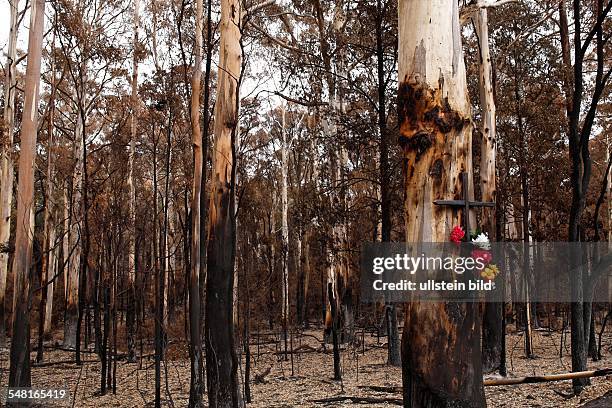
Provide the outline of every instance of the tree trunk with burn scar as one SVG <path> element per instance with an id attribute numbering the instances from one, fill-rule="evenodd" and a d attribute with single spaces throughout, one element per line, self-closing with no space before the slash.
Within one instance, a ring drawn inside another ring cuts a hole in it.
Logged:
<path id="1" fill-rule="evenodd" d="M 494 85 L 489 44 L 488 13 L 486 8 L 480 8 L 475 15 L 476 28 L 478 35 L 480 55 L 479 64 L 479 79 L 480 101 L 482 112 L 481 135 L 480 186 L 482 202 L 494 202 L 496 197 L 496 107 L 494 97 Z M 503 334 L 502 319 L 503 303 L 497 302 L 488 302 L 484 304 L 483 327 L 483 340 L 482 355 L 484 372 L 492 372 L 496 371 L 505 372 L 505 360 L 502 356 L 502 342 L 505 341 Z M 482 211 L 482 229 L 492 240 L 496 236 L 495 209 L 484 207 Z"/>
<path id="2" fill-rule="evenodd" d="M 235 218 L 234 202 L 235 160 L 235 139 L 237 135 L 239 92 L 239 82 L 241 67 L 240 22 L 241 4 L 236 0 L 222 0 L 221 5 L 219 66 L 218 77 L 218 94 L 215 109 L 214 134 L 215 140 L 210 190 L 206 295 L 206 320 L 205 324 L 206 364 L 207 381 L 210 407 L 237 407 L 239 403 L 239 386 L 237 374 L 237 358 L 234 345 L 233 301 Z"/>
<path id="3" fill-rule="evenodd" d="M 400 142 L 404 155 L 406 242 L 447 242 L 450 230 L 461 223 L 461 214 L 447 207 L 437 207 L 432 202 L 437 199 L 460 199 L 462 190 L 459 174 L 464 171 L 471 172 L 471 114 L 466 83 L 457 2 L 450 0 L 421 1 L 415 0 L 399 0 L 399 79 L 398 110 L 400 129 Z M 402 342 L 402 357 L 404 392 L 404 405 L 412 407 L 445 407 L 449 406 L 478 407 L 486 406 L 481 370 L 479 305 L 475 303 L 450 303 L 414 302 L 407 305 L 405 326 Z"/>
<path id="4" fill-rule="evenodd" d="M 15 251 L 12 270 L 14 274 L 15 284 L 14 289 L 13 332 L 10 351 L 9 387 L 31 387 L 30 348 L 30 309 L 31 305 L 30 282 L 30 271 L 32 263 L 34 220 L 34 172 L 36 152 L 39 92 L 45 5 L 44 0 L 37 0 L 32 2 L 24 96 L 24 101 L 19 164 L 19 179 L 17 193 L 17 218 L 15 240 Z M 26 403 L 9 403 L 8 406 L 22 406 Z"/>

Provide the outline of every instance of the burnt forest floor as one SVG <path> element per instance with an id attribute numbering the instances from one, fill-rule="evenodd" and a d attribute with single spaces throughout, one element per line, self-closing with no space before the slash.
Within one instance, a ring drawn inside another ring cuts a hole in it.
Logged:
<path id="1" fill-rule="evenodd" d="M 251 381 L 252 403 L 248 405 L 254 407 L 397 406 L 401 400 L 401 369 L 386 365 L 386 338 L 358 331 L 356 345 L 342 346 L 341 359 L 342 381 L 333 381 L 333 357 L 330 344 L 323 348 L 321 329 L 305 331 L 302 335 L 293 335 L 293 362 L 290 355 L 285 362 L 283 354 L 284 344 L 279 341 L 278 333 L 263 332 L 251 334 Z M 59 331 L 46 344 L 43 365 L 34 364 L 32 370 L 32 385 L 37 388 L 67 388 L 71 398 L 54 404 L 46 403 L 41 406 L 92 407 L 154 407 L 155 373 L 151 344 L 144 345 L 144 357 L 137 362 L 128 364 L 124 358 L 118 361 L 116 374 L 117 392 L 100 396 L 100 365 L 97 355 L 90 349 L 83 353 L 84 364 L 78 367 L 74 362 L 74 352 L 57 349 L 62 335 Z M 570 397 L 572 381 L 566 381 L 508 386 L 485 387 L 487 402 L 490 407 L 579 407 L 588 403 L 594 407 L 607 406 L 607 398 L 597 399 L 612 391 L 612 376 L 591 379 L 592 384 L 579 397 Z M 522 333 L 515 333 L 510 326 L 507 338 L 507 364 L 509 377 L 564 373 L 570 371 L 569 332 L 565 334 L 562 357 L 558 357 L 561 333 L 544 330 L 534 331 L 533 339 L 536 359 L 524 358 Z M 190 373 L 187 344 L 170 340 L 166 353 L 166 361 L 162 365 L 162 407 L 187 407 Z M 608 329 L 604 335 L 601 361 L 593 362 L 589 359 L 589 369 L 612 368 L 612 330 Z M 0 385 L 6 386 L 8 379 L 8 348 L 0 351 Z M 245 371 L 244 353 L 239 370 Z M 125 349 L 119 348 L 118 354 L 125 356 Z M 181 329 L 177 328 L 178 333 L 174 338 L 179 338 Z M 31 355 L 33 361 L 36 355 L 34 350 Z M 360 344 L 363 337 L 365 344 Z"/>

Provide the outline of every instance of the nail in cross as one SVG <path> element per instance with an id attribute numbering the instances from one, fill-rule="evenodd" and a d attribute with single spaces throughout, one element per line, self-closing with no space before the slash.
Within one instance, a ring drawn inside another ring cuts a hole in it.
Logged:
<path id="1" fill-rule="evenodd" d="M 463 200 L 436 200 L 433 202 L 435 205 L 455 207 L 456 208 L 463 208 L 463 229 L 468 237 L 470 233 L 469 228 L 469 211 L 471 208 L 486 207 L 494 207 L 496 203 L 492 202 L 470 201 L 469 196 L 468 172 L 462 172 L 460 176 L 461 176 L 463 191 Z"/>

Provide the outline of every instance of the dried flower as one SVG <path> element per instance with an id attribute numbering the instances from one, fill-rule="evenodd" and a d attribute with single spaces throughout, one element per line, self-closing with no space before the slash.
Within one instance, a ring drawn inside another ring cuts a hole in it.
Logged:
<path id="1" fill-rule="evenodd" d="M 455 226 L 451 232 L 450 235 L 450 241 L 456 243 L 460 243 L 465 236 L 465 231 L 459 226 Z"/>
<path id="2" fill-rule="evenodd" d="M 488 264 L 481 272 L 481 277 L 487 281 L 491 281 L 495 279 L 496 277 L 500 272 L 498 267 L 494 264 Z"/>
<path id="3" fill-rule="evenodd" d="M 490 263 L 491 262 L 493 257 L 491 253 L 489 251 L 481 249 L 474 249 L 471 254 L 473 259 L 482 259 L 482 260 L 485 265 Z"/>
<path id="4" fill-rule="evenodd" d="M 478 247 L 484 250 L 490 250 L 491 246 L 489 238 L 487 234 L 485 233 L 481 233 L 472 240 L 473 244 Z"/>

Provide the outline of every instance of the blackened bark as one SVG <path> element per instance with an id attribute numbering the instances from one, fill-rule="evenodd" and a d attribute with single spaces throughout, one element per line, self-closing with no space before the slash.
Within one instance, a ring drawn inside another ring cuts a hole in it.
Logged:
<path id="1" fill-rule="evenodd" d="M 84 232 L 82 235 L 82 241 L 83 249 L 80 260 L 79 286 L 78 307 L 78 316 L 76 334 L 76 345 L 75 352 L 77 365 L 81 365 L 81 331 L 86 302 L 87 298 L 86 294 L 87 290 L 87 279 L 90 244 L 90 235 L 88 217 L 89 202 L 88 201 L 88 177 L 87 160 L 86 127 L 83 122 L 82 133 L 83 155 L 82 160 L 83 164 L 82 203 L 83 224 Z M 81 112 L 81 117 L 85 119 L 85 113 Z M 86 107 L 80 107 L 82 111 Z"/>
<path id="2" fill-rule="evenodd" d="M 500 369 L 501 363 L 503 332 L 503 315 L 503 303 L 495 302 L 488 302 L 484 304 L 483 327 L 483 334 L 482 355 L 483 373 L 489 373 L 494 372 Z"/>
<path id="3" fill-rule="evenodd" d="M 573 74 L 573 78 L 566 74 L 565 85 L 567 106 L 569 151 L 571 163 L 571 174 L 572 198 L 568 229 L 568 242 L 579 242 L 579 231 L 591 175 L 591 160 L 589 146 L 589 140 L 601 97 L 612 72 L 604 73 L 604 47 L 603 24 L 612 7 L 612 2 L 607 2 L 604 8 L 604 0 L 597 0 L 594 5 L 595 23 L 583 39 L 582 22 L 581 17 L 583 13 L 581 0 L 573 0 L 574 33 L 573 42 L 574 62 L 573 67 L 568 56 L 569 32 L 564 5 L 560 6 L 561 40 L 565 69 Z M 571 326 L 572 371 L 586 371 L 589 322 L 585 320 L 585 287 L 583 268 L 577 268 L 581 260 L 572 255 L 569 266 L 572 271 L 570 278 L 572 302 L 570 310 Z M 585 91 L 583 73 L 585 54 L 593 44 L 595 38 L 596 71 L 593 91 L 589 102 L 583 111 L 583 104 Z M 574 394 L 579 394 L 587 383 L 586 379 L 573 379 Z M 583 119 L 581 115 L 586 111 Z"/>
<path id="4" fill-rule="evenodd" d="M 330 282 L 327 286 L 327 292 L 331 310 L 331 332 L 333 348 L 334 376 L 334 380 L 341 380 L 340 357 L 339 347 L 338 328 L 338 320 L 337 301 L 334 296 L 334 292 L 332 283 Z"/>
<path id="5" fill-rule="evenodd" d="M 207 280 L 206 285 L 207 291 L 205 333 L 207 382 L 209 395 L 209 403 L 210 407 L 238 406 L 238 385 L 237 368 L 238 364 L 234 346 L 233 301 L 234 261 L 235 252 L 234 237 L 235 218 L 233 184 L 228 188 L 224 188 L 219 196 L 220 208 L 214 209 L 218 218 L 211 217 L 210 232 L 208 244 L 207 263 Z"/>
<path id="6" fill-rule="evenodd" d="M 380 139 L 379 148 L 379 171 L 381 219 L 381 236 L 382 242 L 391 242 L 391 231 L 392 227 L 391 214 L 389 147 L 389 133 L 387 123 L 386 106 L 387 100 L 386 96 L 387 84 L 385 80 L 383 32 L 383 22 L 385 10 L 381 0 L 377 0 L 376 29 L 376 42 L 378 103 L 377 110 Z M 401 363 L 399 333 L 397 319 L 397 309 L 395 304 L 387 304 L 386 309 L 388 345 L 388 364 L 400 367 Z"/>
<path id="7" fill-rule="evenodd" d="M 108 355 L 108 343 L 110 320 L 110 313 L 109 309 L 110 305 L 110 290 L 107 284 L 105 284 L 103 290 L 104 314 L 104 330 L 101 347 L 100 353 L 101 363 L 101 375 L 100 379 L 101 383 L 101 395 L 105 395 L 107 387 L 107 371 L 108 367 L 107 363 Z"/>
<path id="8" fill-rule="evenodd" d="M 599 361 L 599 356 L 597 346 L 596 336 L 595 329 L 595 320 L 593 314 L 592 308 L 594 303 L 590 302 L 591 314 L 590 319 L 589 332 L 588 351 L 589 355 L 593 361 Z"/>

